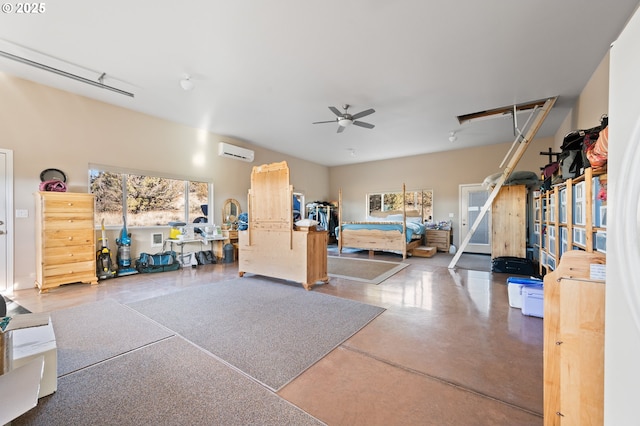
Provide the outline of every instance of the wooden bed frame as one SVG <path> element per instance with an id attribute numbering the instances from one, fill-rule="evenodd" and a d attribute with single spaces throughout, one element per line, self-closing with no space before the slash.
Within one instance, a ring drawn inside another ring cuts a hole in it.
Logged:
<path id="1" fill-rule="evenodd" d="M 342 192 L 340 189 L 339 196 L 339 226 L 338 245 L 339 253 L 342 253 L 343 247 L 365 250 L 369 250 L 371 256 L 376 251 L 392 251 L 401 253 L 403 258 L 406 259 L 407 253 L 423 244 L 423 235 L 418 239 L 414 239 L 407 243 L 406 240 L 406 219 L 407 215 L 405 203 L 403 202 L 403 206 L 402 213 L 403 218 L 402 222 L 388 222 L 402 225 L 402 233 L 398 233 L 397 229 L 387 231 L 378 229 L 343 229 L 343 225 L 350 224 L 374 224 L 378 225 L 382 222 L 343 222 L 342 217 Z M 403 201 L 405 198 L 405 186 L 403 183 Z"/>

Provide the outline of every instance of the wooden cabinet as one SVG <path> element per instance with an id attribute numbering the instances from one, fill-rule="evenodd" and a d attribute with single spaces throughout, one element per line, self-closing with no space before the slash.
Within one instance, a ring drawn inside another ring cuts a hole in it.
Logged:
<path id="1" fill-rule="evenodd" d="M 426 233 L 425 240 L 426 246 L 431 247 L 435 247 L 438 251 L 445 252 L 449 252 L 451 239 L 451 230 L 427 230 Z"/>
<path id="2" fill-rule="evenodd" d="M 563 255 L 557 270 L 545 275 L 544 283 L 544 425 L 568 425 L 603 424 L 604 386 L 604 334 L 605 282 L 592 279 L 590 271 L 591 265 L 604 265 L 605 255 L 598 253 L 589 253 L 582 251 L 570 251 Z"/>
<path id="3" fill-rule="evenodd" d="M 493 202 L 491 215 L 492 225 L 492 240 L 491 254 L 492 258 L 504 256 L 513 256 L 521 258 L 526 258 L 527 210 L 527 189 L 525 185 L 508 185 L 501 188 L 499 193 Z"/>
<path id="4" fill-rule="evenodd" d="M 35 231 L 36 239 L 36 284 L 41 292 L 65 284 L 79 282 L 97 284 L 95 256 L 96 250 L 94 224 L 94 196 L 90 194 L 58 192 L 39 192 L 35 194 L 36 200 L 36 227 Z"/>

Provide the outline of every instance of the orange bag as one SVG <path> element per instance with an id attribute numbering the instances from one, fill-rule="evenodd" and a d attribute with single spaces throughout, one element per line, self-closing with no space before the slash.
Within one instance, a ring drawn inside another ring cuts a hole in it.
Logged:
<path id="1" fill-rule="evenodd" d="M 586 155 L 592 168 L 596 170 L 600 169 L 606 165 L 608 157 L 608 126 L 601 131 L 600 130 L 599 136 L 595 144 L 594 144 L 587 150 Z"/>

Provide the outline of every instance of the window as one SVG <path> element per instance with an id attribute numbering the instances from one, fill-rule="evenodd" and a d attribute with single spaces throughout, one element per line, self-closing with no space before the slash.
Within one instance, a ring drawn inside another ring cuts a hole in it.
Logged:
<path id="1" fill-rule="evenodd" d="M 380 216 L 382 212 L 391 211 L 402 211 L 403 207 L 402 203 L 403 197 L 402 192 L 382 192 L 378 193 L 369 193 L 367 196 L 368 216 Z M 433 190 L 418 190 L 416 191 L 405 191 L 405 205 L 407 211 L 413 210 L 422 213 L 422 217 L 426 220 L 432 220 L 433 214 Z"/>
<path id="2" fill-rule="evenodd" d="M 104 219 L 104 226 L 117 226 L 123 224 L 123 218 L 126 217 L 127 226 L 141 227 L 148 226 L 166 226 L 171 221 L 183 221 L 189 223 L 196 221 L 201 222 L 207 222 L 208 207 L 211 203 L 213 188 L 211 183 L 143 174 L 104 170 L 103 168 L 92 167 L 89 171 L 89 182 L 90 192 L 96 196 L 96 211 L 95 218 L 96 226 L 100 226 Z"/>

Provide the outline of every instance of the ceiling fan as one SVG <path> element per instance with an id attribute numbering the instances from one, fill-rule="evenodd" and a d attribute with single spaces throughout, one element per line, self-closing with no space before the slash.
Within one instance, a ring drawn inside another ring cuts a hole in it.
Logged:
<path id="1" fill-rule="evenodd" d="M 376 111 L 373 109 L 369 109 L 352 115 L 348 113 L 349 104 L 343 105 L 344 113 L 341 113 L 336 107 L 330 106 L 329 108 L 337 117 L 336 119 L 328 121 L 321 121 L 312 123 L 312 124 L 331 123 L 337 123 L 338 125 L 337 133 L 343 132 L 345 128 L 352 124 L 358 126 L 370 129 L 376 127 L 372 124 L 360 121 L 356 121 L 361 118 L 370 115 Z"/>

